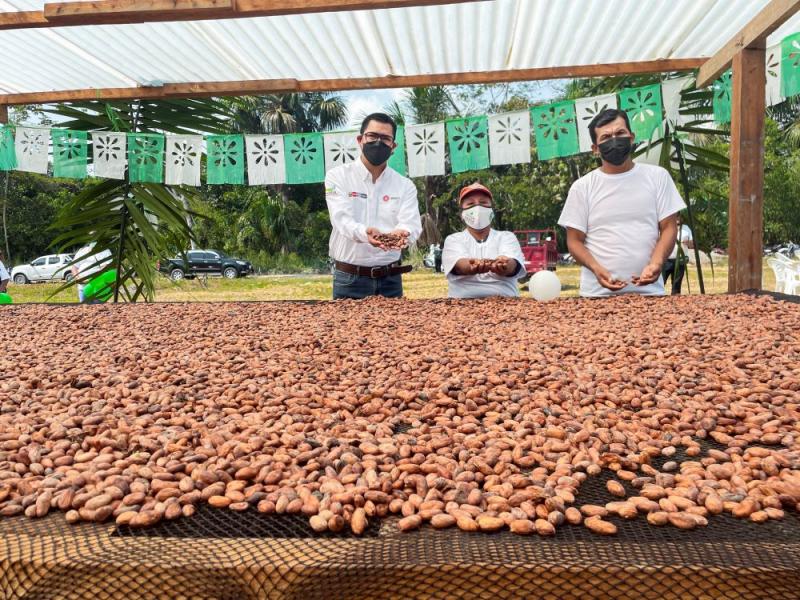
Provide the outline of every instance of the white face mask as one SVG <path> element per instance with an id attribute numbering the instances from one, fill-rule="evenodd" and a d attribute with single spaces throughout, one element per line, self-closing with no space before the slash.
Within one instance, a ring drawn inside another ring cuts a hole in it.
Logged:
<path id="1" fill-rule="evenodd" d="M 462 211 L 462 219 L 468 226 L 476 230 L 482 230 L 491 224 L 494 214 L 493 209 L 488 207 L 480 206 L 475 206 Z"/>

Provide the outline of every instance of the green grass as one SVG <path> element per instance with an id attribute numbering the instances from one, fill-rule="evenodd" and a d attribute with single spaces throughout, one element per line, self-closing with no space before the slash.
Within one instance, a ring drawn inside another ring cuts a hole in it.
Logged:
<path id="1" fill-rule="evenodd" d="M 164 277 L 157 280 L 156 301 L 202 302 L 207 301 L 297 300 L 311 300 L 330 299 L 332 292 L 331 275 L 272 275 L 231 280 L 215 277 L 205 280 L 190 280 L 174 283 Z M 412 299 L 441 298 L 447 296 L 447 284 L 444 276 L 425 269 L 420 269 L 403 276 L 405 296 Z M 40 302 L 77 302 L 77 291 L 73 288 L 61 291 L 55 297 L 49 298 L 58 288 L 60 284 L 36 284 L 20 285 L 10 284 L 8 290 L 15 303 Z M 727 261 L 715 265 L 715 276 L 712 277 L 710 268 L 704 268 L 705 283 L 707 293 L 723 293 L 727 291 Z M 573 266 L 558 268 L 557 273 L 562 283 L 562 297 L 578 296 L 580 268 Z M 692 267 L 688 276 L 690 293 L 699 293 L 699 285 L 696 272 Z M 770 268 L 765 268 L 763 287 L 768 290 L 774 289 L 774 277 Z M 684 294 L 687 285 L 684 281 Z"/>

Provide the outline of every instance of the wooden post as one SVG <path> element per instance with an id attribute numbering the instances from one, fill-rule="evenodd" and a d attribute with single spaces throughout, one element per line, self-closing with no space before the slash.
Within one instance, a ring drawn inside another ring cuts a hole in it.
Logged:
<path id="1" fill-rule="evenodd" d="M 4 124 L 8 123 L 8 109 L 7 105 L 3 104 L 0 104 L 0 124 Z"/>
<path id="2" fill-rule="evenodd" d="M 761 288 L 762 282 L 764 150 L 765 103 L 765 49 L 762 41 L 759 47 L 741 49 L 733 58 L 730 160 L 729 231 L 729 262 L 728 291 L 732 293 Z"/>

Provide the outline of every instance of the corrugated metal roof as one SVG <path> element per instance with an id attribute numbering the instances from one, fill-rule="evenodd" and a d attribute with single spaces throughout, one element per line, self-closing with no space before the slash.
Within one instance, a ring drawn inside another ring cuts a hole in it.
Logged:
<path id="1" fill-rule="evenodd" d="M 493 0 L 466 4 L 209 21 L 84 26 L 0 31 L 0 94 L 132 86 L 166 83 L 284 79 L 308 80 L 490 71 L 640 61 L 659 59 L 710 57 L 766 5 L 769 0 Z M 0 0 L 0 11 L 41 10 L 43 4 L 34 0 Z M 788 33 L 800 30 L 800 14 L 770 37 L 770 45 Z"/>

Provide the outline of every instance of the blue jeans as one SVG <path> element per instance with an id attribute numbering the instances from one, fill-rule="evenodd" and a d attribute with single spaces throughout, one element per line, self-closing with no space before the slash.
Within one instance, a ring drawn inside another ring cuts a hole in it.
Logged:
<path id="1" fill-rule="evenodd" d="M 361 299 L 372 296 L 381 296 L 391 298 L 399 298 L 403 296 L 401 274 L 391 275 L 385 277 L 373 278 L 348 273 L 335 269 L 333 277 L 333 299 L 341 299 L 345 298 L 356 299 Z"/>

